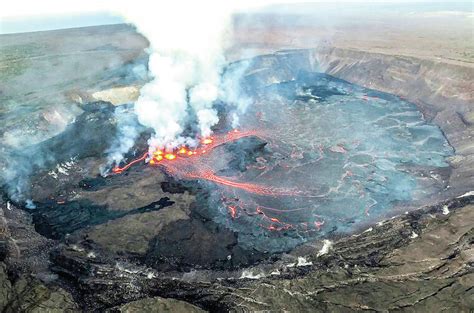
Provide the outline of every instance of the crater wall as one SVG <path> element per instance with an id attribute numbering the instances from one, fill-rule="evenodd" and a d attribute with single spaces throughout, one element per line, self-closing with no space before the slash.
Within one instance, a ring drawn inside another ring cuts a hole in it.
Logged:
<path id="1" fill-rule="evenodd" d="M 323 72 L 361 86 L 396 95 L 416 104 L 426 119 L 432 121 L 440 127 L 451 145 L 455 150 L 455 155 L 448 160 L 453 169 L 450 179 L 449 186 L 445 193 L 447 197 L 455 196 L 474 189 L 474 120 L 474 68 L 467 63 L 463 65 L 441 61 L 436 61 L 412 57 L 391 55 L 330 47 L 321 48 L 281 51 L 266 55 L 257 57 L 257 63 L 262 65 L 258 70 L 259 84 L 269 84 L 276 81 L 286 81 L 294 79 L 299 70 L 309 70 Z"/>
<path id="2" fill-rule="evenodd" d="M 416 104 L 424 114 L 426 119 L 431 120 L 441 128 L 456 153 L 449 161 L 453 168 L 450 183 L 451 189 L 461 192 L 473 190 L 474 186 L 474 126 L 474 68 L 468 65 L 464 66 L 460 65 L 419 59 L 411 57 L 386 55 L 345 49 L 329 48 L 316 49 L 312 55 L 313 63 L 318 69 L 336 77 L 370 88 L 394 94 L 404 98 Z"/>

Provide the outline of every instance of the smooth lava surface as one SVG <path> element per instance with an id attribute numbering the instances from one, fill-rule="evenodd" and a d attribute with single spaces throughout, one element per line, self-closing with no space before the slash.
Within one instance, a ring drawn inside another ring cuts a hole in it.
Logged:
<path id="1" fill-rule="evenodd" d="M 215 221 L 238 232 L 240 244 L 257 250 L 276 252 L 286 250 L 310 239 L 326 237 L 335 234 L 346 234 L 391 216 L 398 214 L 431 197 L 446 187 L 442 178 L 448 167 L 445 159 L 454 152 L 438 127 L 426 121 L 416 106 L 395 96 L 367 89 L 324 74 L 312 73 L 301 73 L 297 79 L 256 89 L 252 85 L 248 85 L 254 103 L 241 121 L 241 129 L 257 129 L 264 133 L 263 141 L 267 143 L 261 150 L 244 149 L 250 142 L 243 140 L 237 146 L 242 152 L 239 156 L 243 169 L 229 169 L 228 164 L 235 164 L 236 152 L 228 147 L 217 148 L 208 157 L 207 166 L 234 182 L 270 187 L 277 192 L 270 195 L 227 186 L 215 182 L 203 181 L 210 193 L 209 202 Z"/>

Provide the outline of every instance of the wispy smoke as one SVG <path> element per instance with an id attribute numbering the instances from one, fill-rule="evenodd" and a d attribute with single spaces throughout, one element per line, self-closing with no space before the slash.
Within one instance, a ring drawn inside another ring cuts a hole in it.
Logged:
<path id="1" fill-rule="evenodd" d="M 243 60 L 229 65 L 223 75 L 221 87 L 221 93 L 220 98 L 234 109 L 232 111 L 231 109 L 232 125 L 235 128 L 239 126 L 239 116 L 245 112 L 251 103 L 251 98 L 247 96 L 242 87 L 242 79 L 251 62 L 248 60 Z"/>
<path id="2" fill-rule="evenodd" d="M 0 169 L 1 171 L 0 184 L 5 184 L 6 190 L 11 199 L 17 202 L 21 202 L 25 201 L 27 208 L 33 208 L 35 207 L 32 201 L 25 198 L 29 196 L 30 185 L 29 177 L 34 167 L 41 167 L 53 157 L 44 154 L 40 152 L 35 154 L 38 150 L 34 148 L 30 148 L 27 150 L 20 149 L 16 147 L 8 147 L 3 149 L 2 148 L 0 159 Z M 30 157 L 34 154 L 34 158 Z"/>
<path id="3" fill-rule="evenodd" d="M 124 156 L 133 146 L 140 133 L 143 129 L 138 122 L 135 114 L 133 114 L 133 107 L 127 106 L 118 106 L 115 110 L 115 116 L 117 128 L 117 135 L 111 147 L 106 152 L 108 156 L 108 164 L 100 170 L 104 176 L 111 166 L 115 164 L 119 164 L 124 158 Z"/>

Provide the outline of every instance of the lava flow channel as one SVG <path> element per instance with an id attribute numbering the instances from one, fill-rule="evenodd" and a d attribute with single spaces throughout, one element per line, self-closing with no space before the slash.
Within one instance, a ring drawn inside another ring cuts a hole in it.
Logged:
<path id="1" fill-rule="evenodd" d="M 207 180 L 218 184 L 230 187 L 239 189 L 255 194 L 266 196 L 296 196 L 301 194 L 301 192 L 292 190 L 272 187 L 261 185 L 249 183 L 238 182 L 227 179 L 216 175 L 211 171 L 207 171 L 203 173 L 191 173 L 190 177 Z"/>
<path id="2" fill-rule="evenodd" d="M 182 179 L 190 179 L 205 180 L 226 187 L 242 190 L 245 192 L 257 195 L 270 197 L 289 196 L 300 196 L 307 197 L 311 195 L 298 190 L 268 186 L 252 183 L 240 182 L 216 175 L 212 169 L 208 164 L 213 162 L 211 155 L 212 150 L 219 146 L 242 138 L 251 136 L 262 137 L 262 132 L 254 131 L 239 131 L 235 130 L 225 134 L 202 139 L 200 146 L 194 149 L 183 146 L 171 152 L 158 149 L 151 153 L 146 153 L 140 157 L 121 167 L 116 167 L 111 171 L 116 174 L 120 174 L 139 162 L 148 162 L 150 166 L 159 166 L 170 175 Z M 262 217 L 259 226 L 263 227 L 270 231 L 296 230 L 308 232 L 315 231 L 319 231 L 325 221 L 315 221 L 313 226 L 311 223 L 303 222 L 294 224 L 285 222 L 274 216 L 269 216 L 265 211 L 273 212 L 275 214 L 282 214 L 286 213 L 290 214 L 294 211 L 305 210 L 308 208 L 289 209 L 287 210 L 262 206 L 255 203 L 228 203 L 224 199 L 223 203 L 227 208 L 232 219 L 237 218 L 242 212 L 249 216 L 255 215 Z M 228 198 L 222 194 L 223 199 Z M 252 206 L 254 210 L 250 209 Z"/>
<path id="3" fill-rule="evenodd" d="M 203 139 L 200 146 L 193 150 L 186 147 L 182 147 L 172 152 L 165 153 L 163 150 L 159 149 L 152 153 L 149 161 L 149 165 L 162 166 L 169 174 L 189 179 L 201 179 L 213 182 L 228 187 L 240 189 L 250 193 L 266 196 L 294 196 L 301 195 L 301 192 L 287 189 L 271 187 L 262 185 L 232 181 L 226 178 L 218 176 L 211 170 L 201 163 L 199 159 L 194 157 L 208 153 L 218 146 L 246 137 L 255 136 L 260 136 L 257 131 L 242 131 L 234 130 L 226 134 Z M 150 157 L 149 153 L 145 153 L 142 157 L 134 160 L 122 167 L 116 167 L 111 171 L 116 174 L 122 173 L 133 165 L 146 160 Z"/>
<path id="4" fill-rule="evenodd" d="M 234 130 L 222 135 L 217 135 L 214 137 L 205 138 L 201 140 L 201 145 L 195 149 L 191 149 L 185 146 L 181 147 L 170 152 L 165 152 L 164 149 L 157 149 L 153 153 L 147 152 L 139 158 L 133 160 L 122 167 L 116 166 L 112 169 L 112 173 L 117 174 L 121 174 L 135 164 L 149 160 L 149 165 L 155 165 L 164 160 L 172 161 L 182 157 L 190 157 L 205 154 L 217 147 L 229 142 L 235 141 L 239 139 L 252 136 L 261 137 L 261 132 L 253 130 L 244 131 Z"/>
<path id="5" fill-rule="evenodd" d="M 133 165 L 146 160 L 148 156 L 148 152 L 144 154 L 139 158 L 134 160 L 127 164 L 122 167 L 119 167 L 117 166 L 112 169 L 112 172 L 116 174 L 119 174 L 125 171 Z"/>
<path id="6" fill-rule="evenodd" d="M 215 175 L 213 171 L 205 165 L 198 161 L 196 162 L 184 164 L 180 162 L 171 164 L 171 162 L 163 162 L 159 164 L 167 172 L 171 175 L 186 179 L 197 179 L 206 180 L 220 185 L 238 189 L 251 193 L 264 196 L 297 196 L 302 195 L 302 192 L 295 190 L 280 188 L 250 183 L 239 182 L 231 180 L 227 178 Z"/>

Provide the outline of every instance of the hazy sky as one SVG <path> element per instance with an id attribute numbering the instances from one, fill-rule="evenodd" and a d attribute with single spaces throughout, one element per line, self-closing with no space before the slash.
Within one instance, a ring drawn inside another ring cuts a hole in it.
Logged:
<path id="1" fill-rule="evenodd" d="M 53 0 L 15 0 L 4 3 L 0 11 L 0 34 L 37 31 L 98 25 L 122 23 L 125 21 L 119 13 L 131 5 L 139 5 L 141 0 L 105 0 L 99 1 L 87 0 L 75 1 Z M 240 0 L 237 7 L 242 11 L 255 10 L 264 7 L 273 12 L 298 13 L 311 11 L 311 7 L 318 11 L 325 6 L 332 7 L 357 7 L 359 10 L 362 3 L 365 8 L 385 6 L 395 7 L 400 9 L 421 11 L 426 10 L 431 11 L 435 10 L 446 11 L 472 11 L 473 1 L 454 1 L 418 0 L 416 4 L 410 0 L 400 0 L 396 1 L 386 0 L 370 0 L 360 1 L 354 0 L 312 1 L 290 0 L 283 1 L 275 0 Z M 160 1 L 145 3 L 152 9 L 159 10 L 159 6 L 164 4 Z M 208 5 L 210 14 L 212 14 L 212 1 L 202 5 Z M 187 7 L 184 0 L 183 7 Z"/>
<path id="2" fill-rule="evenodd" d="M 24 17 L 0 18 L 0 34 L 38 31 L 90 26 L 123 23 L 124 19 L 120 16 L 104 12 L 100 13 L 87 13 L 79 14 L 81 13 L 59 15 L 43 16 L 33 15 L 35 16 Z"/>

